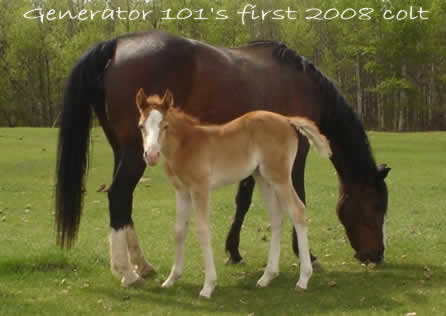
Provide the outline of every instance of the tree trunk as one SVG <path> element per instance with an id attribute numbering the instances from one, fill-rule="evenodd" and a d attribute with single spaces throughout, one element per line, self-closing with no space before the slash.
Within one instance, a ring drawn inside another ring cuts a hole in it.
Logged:
<path id="1" fill-rule="evenodd" d="M 377 93 L 376 101 L 377 103 L 377 113 L 378 129 L 381 130 L 385 128 L 385 124 L 384 120 L 385 116 L 383 102 L 383 98 L 381 94 L 379 93 Z"/>
<path id="2" fill-rule="evenodd" d="M 71 19 L 67 19 L 67 34 L 68 38 L 72 38 L 74 35 L 74 21 Z M 75 12 L 73 0 L 67 0 L 68 9 L 70 10 L 73 15 L 77 14 L 77 12 Z"/>
<path id="3" fill-rule="evenodd" d="M 363 102 L 362 93 L 361 74 L 361 65 L 360 56 L 361 55 L 357 54 L 356 59 L 356 76 L 357 82 L 356 89 L 357 109 L 357 114 L 362 121 L 363 117 Z"/>
<path id="4" fill-rule="evenodd" d="M 400 97 L 399 110 L 398 127 L 398 131 L 402 131 L 406 128 L 407 122 L 407 115 L 408 101 L 407 92 L 404 87 L 400 92 L 399 99 Z M 407 76 L 407 69 L 406 65 L 403 65 L 401 75 L 404 80 Z"/>
<path id="5" fill-rule="evenodd" d="M 429 84 L 428 93 L 429 96 L 427 106 L 427 126 L 424 127 L 428 127 L 431 125 L 433 118 L 433 108 L 435 104 L 437 101 L 437 97 L 435 82 L 435 74 L 434 76 L 435 70 L 435 66 L 432 62 L 431 69 L 431 76 Z"/>
<path id="6" fill-rule="evenodd" d="M 48 56 L 45 56 L 46 79 L 47 83 L 46 84 L 47 91 L 46 91 L 47 111 L 47 122 L 44 124 L 49 127 L 54 118 L 53 108 L 52 104 L 51 95 L 51 79 L 50 64 Z"/>

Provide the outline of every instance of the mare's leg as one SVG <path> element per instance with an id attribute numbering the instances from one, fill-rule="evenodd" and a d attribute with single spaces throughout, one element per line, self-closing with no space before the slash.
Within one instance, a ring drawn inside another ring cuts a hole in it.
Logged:
<path id="1" fill-rule="evenodd" d="M 128 215 L 128 218 L 119 219 L 117 213 L 120 207 L 116 207 L 116 201 L 119 197 L 121 191 L 119 182 L 121 178 L 125 178 L 128 173 L 132 174 L 133 179 L 139 179 L 138 173 L 138 169 L 145 168 L 140 164 L 133 170 L 127 165 L 132 164 L 131 160 L 131 155 L 129 152 L 125 153 L 122 149 L 118 138 L 108 119 L 104 104 L 95 106 L 95 112 L 100 122 L 106 136 L 113 150 L 114 158 L 113 180 L 115 184 L 114 191 L 109 193 L 110 209 L 110 215 L 112 230 L 110 238 L 110 246 L 112 266 L 112 271 L 120 277 L 123 276 L 123 286 L 129 286 L 136 277 L 132 272 L 128 272 L 127 261 L 127 252 L 130 256 L 130 261 L 139 276 L 146 276 L 153 271 L 153 267 L 145 261 L 131 219 L 131 202 L 122 208 L 122 212 Z M 130 187 L 135 185 L 129 183 L 129 190 L 134 191 Z M 111 190 L 112 186 L 105 190 L 107 192 Z M 136 279 L 138 284 L 140 279 Z M 122 156 L 126 153 L 126 157 Z"/>
<path id="2" fill-rule="evenodd" d="M 196 229 L 198 237 L 203 254 L 205 270 L 205 278 L 204 285 L 200 293 L 200 297 L 206 298 L 210 298 L 216 285 L 217 278 L 213 255 L 211 244 L 209 210 L 209 190 L 192 191 L 192 203 L 196 213 Z"/>
<path id="3" fill-rule="evenodd" d="M 155 270 L 153 266 L 145 260 L 142 249 L 141 249 L 137 235 L 133 225 L 132 225 L 127 228 L 127 238 L 129 259 L 132 266 L 133 264 L 134 271 L 141 277 L 146 277 L 155 272 Z"/>
<path id="4" fill-rule="evenodd" d="M 275 185 L 275 190 L 282 208 L 282 209 L 286 209 L 297 233 L 298 244 L 300 261 L 301 261 L 300 268 L 300 274 L 299 279 L 296 285 L 296 289 L 306 289 L 309 280 L 312 274 L 312 268 L 309 250 L 307 227 L 305 220 L 305 207 L 301 200 L 300 200 L 290 182 L 287 184 Z"/>
<path id="5" fill-rule="evenodd" d="M 138 238 L 135 230 L 133 224 L 126 227 L 127 237 L 127 245 L 130 263 L 133 265 L 134 269 L 139 276 L 144 277 L 149 275 L 155 271 L 152 265 L 150 265 L 145 259 L 141 247 L 140 247 Z M 109 136 L 110 132 L 106 134 L 112 146 L 114 154 L 114 164 L 113 177 L 115 177 L 119 168 L 121 164 L 121 160 L 122 152 L 118 149 L 117 142 L 113 136 L 114 135 Z M 107 192 L 111 189 L 109 188 L 105 191 Z"/>
<path id="6" fill-rule="evenodd" d="M 271 230 L 272 234 L 267 264 L 264 273 L 257 283 L 257 287 L 266 287 L 275 278 L 279 275 L 280 247 L 280 241 L 283 224 L 283 213 L 281 209 L 275 193 L 272 187 L 263 179 L 259 177 L 255 177 L 264 200 L 265 206 L 269 214 L 271 222 Z"/>
<path id="7" fill-rule="evenodd" d="M 121 158 L 121 150 L 118 138 L 117 138 L 114 130 L 107 117 L 106 109 L 106 105 L 102 103 L 95 105 L 94 109 L 97 117 L 100 123 L 108 141 L 113 150 L 114 158 L 113 179 L 116 174 Z M 108 192 L 109 188 L 103 190 L 103 192 Z"/>
<path id="8" fill-rule="evenodd" d="M 144 171 L 145 167 L 141 151 L 137 145 L 135 148 L 127 148 L 121 155 L 121 160 L 118 164 L 112 184 L 108 192 L 109 203 L 111 232 L 110 239 L 111 263 L 112 272 L 119 277 L 122 277 L 121 281 L 121 285 L 125 287 L 133 285 L 140 285 L 143 281 L 138 274 L 134 271 L 134 267 L 129 263 L 134 260 L 140 273 L 144 272 L 151 267 L 144 259 L 134 234 L 133 222 L 131 217 L 133 192 L 138 182 Z M 130 236 L 130 245 L 129 240 L 128 236 Z"/>
<path id="9" fill-rule="evenodd" d="M 309 144 L 307 139 L 299 133 L 299 143 L 297 155 L 293 165 L 292 172 L 292 177 L 293 185 L 301 201 L 306 205 L 306 198 L 304 181 L 306 160 L 308 154 L 309 148 Z M 292 237 L 292 244 L 293 250 L 296 256 L 299 256 L 299 251 L 296 231 L 293 226 Z M 313 266 L 320 268 L 320 265 L 317 260 L 317 257 L 313 255 L 310 250 L 310 255 Z"/>
<path id="10" fill-rule="evenodd" d="M 191 197 L 189 192 L 182 192 L 176 191 L 176 212 L 175 235 L 175 261 L 168 278 L 162 285 L 163 289 L 171 286 L 180 278 L 183 273 L 184 269 L 184 263 L 185 241 L 187 232 L 188 224 L 191 212 Z"/>
<path id="11" fill-rule="evenodd" d="M 233 220 L 231 227 L 226 240 L 226 250 L 230 255 L 226 263 L 230 263 L 234 264 L 244 262 L 239 252 L 240 233 L 245 216 L 250 206 L 253 192 L 255 184 L 254 178 L 252 176 L 242 180 L 239 184 L 238 191 L 236 197 L 236 213 Z"/>

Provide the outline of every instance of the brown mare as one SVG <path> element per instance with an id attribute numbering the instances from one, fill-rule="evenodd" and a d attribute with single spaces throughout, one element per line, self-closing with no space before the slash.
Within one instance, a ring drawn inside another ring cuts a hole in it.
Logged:
<path id="1" fill-rule="evenodd" d="M 299 280 L 296 285 L 296 289 L 306 289 L 312 272 L 305 218 L 305 206 L 298 197 L 293 187 L 291 174 L 298 147 L 297 131 L 306 136 L 322 156 L 330 157 L 331 151 L 327 140 L 313 123 L 300 117 L 286 117 L 269 111 L 253 111 L 222 125 L 203 125 L 174 106 L 174 97 L 168 89 L 162 99 L 157 95 L 146 96 L 141 88 L 136 97 L 136 103 L 140 113 L 139 127 L 142 134 L 144 151 L 143 156 L 146 163 L 152 166 L 157 164 L 161 153 L 164 158 L 164 168 L 171 182 L 176 189 L 176 212 L 175 235 L 176 250 L 175 261 L 169 276 L 162 286 L 166 288 L 172 286 L 182 275 L 184 268 L 184 245 L 192 206 L 196 213 L 196 229 L 204 257 L 205 273 L 205 282 L 199 296 L 210 298 L 216 285 L 217 278 L 212 251 L 210 233 L 209 195 L 210 191 L 221 186 L 237 182 L 252 175 L 258 184 L 271 220 L 271 241 L 267 264 L 263 276 L 257 281 L 257 286 L 266 287 L 279 274 L 280 238 L 282 228 L 283 214 L 287 212 L 297 233 L 301 263 Z"/>
<path id="2" fill-rule="evenodd" d="M 160 31 L 154 30 L 148 32 L 128 35 L 96 44 L 77 61 L 67 82 L 59 135 L 56 198 L 56 219 L 59 245 L 69 247 L 74 243 L 80 220 L 84 189 L 85 174 L 88 163 L 89 130 L 94 112 L 98 118 L 114 153 L 115 164 L 112 183 L 108 191 L 111 230 L 128 232 L 119 235 L 122 241 L 111 239 L 111 258 L 116 253 L 128 255 L 130 259 L 111 263 L 112 268 L 121 275 L 135 269 L 134 278 L 123 285 L 142 282 L 138 276 L 143 276 L 151 271 L 151 267 L 144 259 L 139 246 L 132 219 L 132 192 L 146 168 L 142 157 L 141 136 L 136 126 L 139 114 L 135 106 L 135 95 L 140 87 L 148 94 L 162 94 L 168 86 L 175 95 L 177 106 L 202 122 L 225 123 L 252 110 L 267 110 L 289 116 L 302 116 L 314 121 L 322 133 L 329 139 L 333 153 L 331 160 L 338 174 L 340 184 L 337 214 L 344 227 L 356 257 L 362 261 L 381 262 L 384 253 L 383 228 L 387 205 L 387 189 L 384 180 L 390 169 L 375 163 L 366 133 L 359 119 L 334 86 L 314 65 L 279 42 L 255 42 L 239 48 L 220 48 Z M 250 177 L 240 183 L 236 199 L 236 213 L 226 244 L 233 263 L 242 259 L 238 250 L 240 228 L 250 204 L 255 181 Z M 304 169 L 309 146 L 304 137 L 299 137 L 300 144 L 292 172 L 293 183 L 299 197 L 305 204 Z M 298 253 L 295 231 L 293 237 L 293 250 Z"/>

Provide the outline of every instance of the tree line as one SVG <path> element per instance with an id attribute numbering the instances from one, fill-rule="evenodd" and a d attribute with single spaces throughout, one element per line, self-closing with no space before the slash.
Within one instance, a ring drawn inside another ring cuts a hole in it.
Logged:
<path id="1" fill-rule="evenodd" d="M 369 129 L 402 131 L 446 129 L 446 2 L 442 0 L 335 0 L 331 1 L 315 0 L 257 0 L 247 1 L 223 0 L 0 0 L 0 126 L 56 126 L 65 82 L 76 59 L 95 43 L 127 33 L 153 29 L 160 29 L 220 46 L 238 46 L 254 40 L 267 39 L 279 40 L 310 60 L 331 78 Z"/>

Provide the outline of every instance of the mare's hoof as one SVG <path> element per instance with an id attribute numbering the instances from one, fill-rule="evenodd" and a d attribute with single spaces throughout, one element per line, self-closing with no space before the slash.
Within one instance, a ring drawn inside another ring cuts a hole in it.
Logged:
<path id="1" fill-rule="evenodd" d="M 145 283 L 144 279 L 143 279 L 139 277 L 135 281 L 131 282 L 121 282 L 121 286 L 125 288 L 140 288 L 144 287 Z"/>
<path id="2" fill-rule="evenodd" d="M 324 268 L 323 267 L 319 262 L 320 261 L 316 260 L 312 262 L 313 271 L 316 272 L 324 272 Z"/>
<path id="3" fill-rule="evenodd" d="M 240 260 L 236 261 L 231 258 L 228 258 L 225 262 L 226 265 L 245 265 L 246 263 L 243 259 L 242 257 Z"/>
<path id="4" fill-rule="evenodd" d="M 157 273 L 153 266 L 151 264 L 147 263 L 144 263 L 146 264 L 140 267 L 138 266 L 136 269 L 136 273 L 143 278 L 150 277 L 148 276 L 154 275 Z"/>

